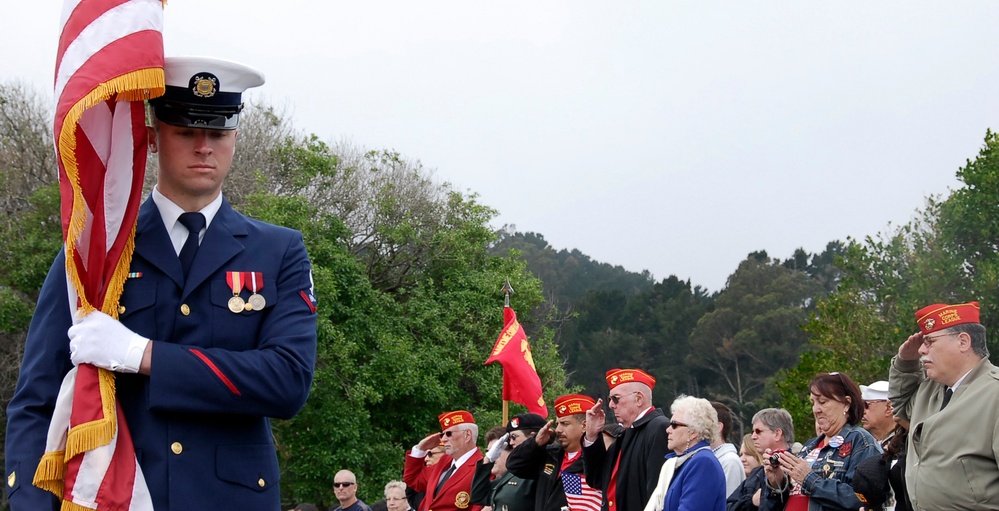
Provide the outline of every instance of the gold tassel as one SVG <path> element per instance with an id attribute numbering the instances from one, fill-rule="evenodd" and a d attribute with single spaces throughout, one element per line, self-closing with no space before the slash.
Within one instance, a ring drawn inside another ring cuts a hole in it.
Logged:
<path id="1" fill-rule="evenodd" d="M 54 494 L 61 499 L 63 495 L 65 473 L 66 467 L 64 455 L 64 451 L 55 451 L 44 454 L 39 462 L 34 476 L 33 485 Z"/>

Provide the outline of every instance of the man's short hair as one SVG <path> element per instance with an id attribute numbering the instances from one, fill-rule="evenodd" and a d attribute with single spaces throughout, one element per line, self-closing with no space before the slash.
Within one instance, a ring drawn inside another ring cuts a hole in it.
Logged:
<path id="1" fill-rule="evenodd" d="M 760 422 L 768 428 L 774 431 L 780 430 L 783 434 L 783 439 L 789 447 L 794 443 L 794 429 L 792 416 L 786 409 L 780 408 L 766 408 L 757 412 L 753 417 L 752 423 Z"/>
<path id="2" fill-rule="evenodd" d="M 731 409 L 722 403 L 715 401 L 711 401 L 711 405 L 716 411 L 718 416 L 718 420 L 721 424 L 720 437 L 723 443 L 728 441 L 728 436 L 731 430 L 732 424 L 732 416 Z"/>
<path id="3" fill-rule="evenodd" d="M 473 442 L 477 442 L 478 436 L 478 425 L 474 423 L 462 423 L 458 425 L 458 429 L 464 431 L 470 431 L 472 434 L 472 438 Z"/>
<path id="4" fill-rule="evenodd" d="M 975 354 L 982 358 L 988 358 L 989 352 L 986 341 L 986 330 L 984 326 L 979 323 L 965 323 L 956 325 L 949 329 L 956 333 L 967 333 L 971 339 L 971 346 Z"/>

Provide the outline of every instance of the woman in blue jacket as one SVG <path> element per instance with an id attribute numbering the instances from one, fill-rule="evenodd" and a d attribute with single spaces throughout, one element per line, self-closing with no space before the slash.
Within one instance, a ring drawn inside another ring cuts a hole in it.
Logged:
<path id="1" fill-rule="evenodd" d="M 724 473 L 709 444 L 718 426 L 717 412 L 708 400 L 680 395 L 671 406 L 672 417 L 668 429 L 668 446 L 673 452 L 668 455 L 661 471 L 659 483 L 644 511 L 724 511 L 726 507 L 726 482 Z"/>

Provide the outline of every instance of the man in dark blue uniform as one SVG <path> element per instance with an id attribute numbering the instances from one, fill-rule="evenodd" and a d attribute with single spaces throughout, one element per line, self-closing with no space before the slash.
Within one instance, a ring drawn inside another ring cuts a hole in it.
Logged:
<path id="1" fill-rule="evenodd" d="M 167 58 L 165 66 L 167 94 L 151 102 L 155 117 L 149 131 L 149 149 L 160 157 L 156 188 L 141 208 L 135 235 L 135 248 L 116 319 L 97 311 L 74 321 L 69 309 L 64 252 L 58 255 L 43 286 L 29 331 L 17 387 L 8 409 L 6 468 L 9 500 L 13 511 L 59 509 L 55 497 L 30 484 L 46 443 L 46 434 L 63 377 L 75 364 L 87 363 L 117 372 L 116 391 L 155 510 L 224 509 L 280 509 L 278 465 L 268 417 L 290 419 L 303 407 L 311 388 L 316 352 L 316 304 L 309 261 L 300 232 L 249 219 L 231 209 L 220 192 L 233 159 L 242 91 L 263 84 L 263 74 L 240 64 L 205 58 Z"/>

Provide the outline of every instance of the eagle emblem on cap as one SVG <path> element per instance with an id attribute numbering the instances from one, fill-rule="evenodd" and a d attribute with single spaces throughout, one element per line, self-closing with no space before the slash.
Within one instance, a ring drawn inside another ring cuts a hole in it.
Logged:
<path id="1" fill-rule="evenodd" d="M 514 428 L 518 428 L 519 426 L 519 420 L 518 418 L 515 418 L 511 419 L 511 426 Z"/>
<path id="2" fill-rule="evenodd" d="M 210 98 L 214 96 L 218 88 L 218 78 L 208 72 L 203 74 L 195 75 L 192 79 L 192 92 L 195 96 L 203 98 Z"/>
<path id="3" fill-rule="evenodd" d="M 935 320 L 932 318 L 926 320 L 925 324 L 925 328 L 926 330 L 930 330 L 933 328 L 935 324 Z"/>
<path id="4" fill-rule="evenodd" d="M 451 422 L 451 419 L 449 418 L 445 418 L 444 421 L 445 426 L 449 426 Z"/>
<path id="5" fill-rule="evenodd" d="M 616 376 L 612 376 L 611 380 L 611 384 L 613 384 L 617 383 L 618 379 L 618 376 L 614 375 Z"/>
<path id="6" fill-rule="evenodd" d="M 563 413 L 567 410 L 567 406 L 565 405 L 561 405 L 559 408 L 559 413 Z"/>

